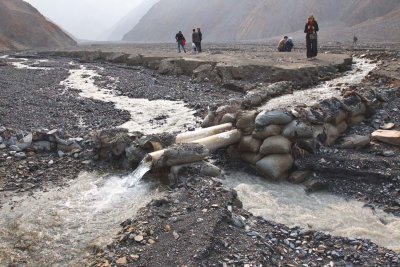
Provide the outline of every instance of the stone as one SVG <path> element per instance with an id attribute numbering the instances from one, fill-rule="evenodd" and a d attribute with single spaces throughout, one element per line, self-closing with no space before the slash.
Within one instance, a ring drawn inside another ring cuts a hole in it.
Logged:
<path id="1" fill-rule="evenodd" d="M 2 133 L 6 131 L 8 129 L 6 127 L 2 126 L 0 126 L 0 133 Z"/>
<path id="2" fill-rule="evenodd" d="M 388 123 L 383 125 L 382 126 L 381 124 L 380 129 L 386 130 L 390 130 L 394 128 L 395 126 L 395 124 L 393 123 Z"/>
<path id="3" fill-rule="evenodd" d="M 173 235 L 175 240 L 179 239 L 180 237 L 180 235 L 175 231 L 173 231 Z"/>
<path id="4" fill-rule="evenodd" d="M 23 159 L 26 158 L 26 154 L 23 152 L 19 152 L 15 154 L 14 157 L 19 159 Z"/>
<path id="5" fill-rule="evenodd" d="M 58 155 L 60 158 L 64 157 L 65 153 L 62 151 L 58 151 Z"/>
<path id="6" fill-rule="evenodd" d="M 140 259 L 140 256 L 135 254 L 131 254 L 130 257 L 132 260 L 136 261 Z M 152 244 L 154 244 L 153 242 Z"/>
<path id="7" fill-rule="evenodd" d="M 38 142 L 33 142 L 33 145 L 32 146 L 34 150 L 38 151 L 42 151 L 47 152 L 51 151 L 51 142 L 47 141 L 36 141 Z"/>
<path id="8" fill-rule="evenodd" d="M 340 148 L 347 149 L 357 149 L 362 148 L 370 144 L 370 136 L 353 135 L 344 138 L 339 146 Z"/>
<path id="9" fill-rule="evenodd" d="M 273 155 L 269 155 L 265 157 L 256 163 L 256 169 L 263 175 L 274 180 L 279 180 L 284 179 L 293 166 L 294 159 L 293 158 L 290 154 L 275 154 Z"/>
<path id="10" fill-rule="evenodd" d="M 291 149 L 291 141 L 286 138 L 282 136 L 278 135 L 279 136 L 274 136 L 266 138 L 262 144 L 260 148 L 260 153 L 265 155 L 274 154 L 286 154 L 290 153 Z"/>
<path id="11" fill-rule="evenodd" d="M 20 147 L 16 145 L 13 145 L 9 146 L 9 149 L 12 151 L 19 152 L 23 150 L 21 149 L 20 148 Z"/>
<path id="12" fill-rule="evenodd" d="M 259 126 L 267 126 L 272 124 L 279 125 L 284 125 L 289 123 L 293 120 L 293 116 L 289 113 L 284 111 L 274 110 L 276 111 L 265 111 L 258 114 L 255 120 L 256 125 Z"/>
<path id="13" fill-rule="evenodd" d="M 144 237 L 142 235 L 138 235 L 134 237 L 134 239 L 136 242 L 140 242 L 143 241 Z"/>
<path id="14" fill-rule="evenodd" d="M 126 257 L 122 257 L 116 260 L 116 265 L 119 266 L 127 266 L 127 259 Z"/>
<path id="15" fill-rule="evenodd" d="M 0 150 L 5 149 L 7 146 L 4 144 L 0 144 Z"/>
<path id="16" fill-rule="evenodd" d="M 394 145 L 400 146 L 400 131 L 392 130 L 377 130 L 371 134 L 372 139 L 382 142 Z"/>
<path id="17" fill-rule="evenodd" d="M 387 150 L 389 151 L 383 151 L 383 156 L 388 157 L 393 157 L 395 154 L 395 152 L 391 150 Z"/>

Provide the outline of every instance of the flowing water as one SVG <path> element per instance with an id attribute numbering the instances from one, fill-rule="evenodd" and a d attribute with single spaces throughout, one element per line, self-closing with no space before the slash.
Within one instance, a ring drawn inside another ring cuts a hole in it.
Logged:
<path id="1" fill-rule="evenodd" d="M 400 218 L 396 217 L 378 209 L 374 211 L 367 207 L 363 207 L 364 203 L 353 200 L 347 200 L 341 197 L 326 193 L 320 193 L 306 194 L 304 186 L 285 183 L 276 183 L 266 180 L 254 175 L 239 172 L 227 175 L 222 181 L 225 186 L 232 188 L 236 190 L 244 208 L 257 216 L 261 216 L 266 219 L 284 224 L 290 227 L 300 226 L 301 228 L 323 231 L 334 235 L 355 238 L 363 238 L 370 239 L 374 242 L 380 245 L 394 250 L 400 252 Z"/>
<path id="2" fill-rule="evenodd" d="M 376 68 L 376 64 L 371 63 L 369 60 L 365 59 L 353 58 L 354 63 L 352 69 L 344 74 L 344 75 L 329 81 L 323 83 L 315 87 L 309 89 L 294 91 L 293 94 L 285 95 L 269 100 L 266 104 L 259 108 L 259 110 L 270 110 L 282 108 L 293 108 L 297 106 L 305 106 L 303 105 L 311 106 L 316 104 L 322 100 L 333 97 L 340 98 L 341 94 L 340 90 L 335 89 L 344 86 L 348 87 L 350 85 L 359 84 L 366 76 L 371 71 Z"/>
<path id="3" fill-rule="evenodd" d="M 147 157 L 145 157 L 140 163 L 138 167 L 131 173 L 127 176 L 126 182 L 126 186 L 131 188 L 132 187 L 139 183 L 139 182 L 146 173 L 151 170 L 152 165 L 152 161 L 147 159 Z"/>
<path id="4" fill-rule="evenodd" d="M 76 89 L 81 91 L 80 96 L 97 100 L 114 103 L 116 108 L 130 112 L 132 119 L 118 127 L 125 128 L 131 131 L 139 131 L 148 134 L 152 134 L 165 132 L 180 131 L 184 129 L 186 124 L 195 124 L 195 119 L 194 115 L 195 111 L 186 107 L 184 102 L 180 101 L 157 100 L 151 101 L 146 99 L 132 98 L 117 95 L 110 84 L 111 89 L 98 87 L 93 80 L 100 75 L 97 72 L 80 64 L 79 69 L 70 70 L 70 75 L 66 80 L 59 83 L 68 88 Z M 162 124 L 154 123 L 150 123 L 150 120 L 161 116 L 166 117 L 166 122 Z"/>
<path id="5" fill-rule="evenodd" d="M 70 182 L 69 186 L 62 188 L 56 188 L 46 192 L 39 192 L 32 195 L 13 200 L 8 202 L 18 201 L 14 204 L 4 204 L 0 211 L 0 266 L 7 266 L 13 262 L 21 266 L 84 266 L 81 261 L 84 256 L 92 252 L 94 248 L 107 245 L 120 229 L 119 224 L 126 219 L 134 216 L 138 209 L 144 206 L 153 199 L 162 195 L 149 184 L 138 182 L 131 189 L 125 185 L 133 178 L 128 176 L 124 177 L 112 176 L 103 176 L 93 173 L 83 173 L 75 180 Z"/>

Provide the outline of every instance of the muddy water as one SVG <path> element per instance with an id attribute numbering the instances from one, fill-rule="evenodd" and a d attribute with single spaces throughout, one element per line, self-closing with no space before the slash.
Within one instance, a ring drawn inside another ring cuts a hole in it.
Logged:
<path id="1" fill-rule="evenodd" d="M 366 76 L 369 72 L 376 68 L 376 64 L 372 64 L 369 60 L 354 58 L 354 63 L 351 70 L 345 73 L 344 75 L 329 81 L 323 83 L 315 87 L 306 90 L 294 91 L 294 94 L 286 95 L 269 100 L 266 104 L 259 108 L 259 110 L 270 110 L 282 108 L 293 108 L 297 106 L 311 106 L 316 104 L 322 100 L 334 97 L 340 98 L 341 93 L 339 89 L 344 86 L 347 87 L 351 85 L 360 83 Z"/>
<path id="2" fill-rule="evenodd" d="M 244 173 L 240 173 L 230 174 L 222 182 L 227 186 L 236 190 L 239 198 L 243 203 L 244 208 L 257 216 L 261 216 L 266 219 L 285 224 L 291 227 L 299 226 L 308 229 L 322 231 L 335 235 L 353 238 L 363 238 L 370 239 L 374 242 L 380 245 L 394 250 L 400 252 L 400 218 L 388 214 L 381 210 L 377 209 L 373 212 L 370 208 L 364 207 L 364 203 L 352 200 L 348 200 L 328 193 L 320 193 L 306 194 L 304 186 L 285 183 L 274 183 L 258 177 Z"/>
<path id="3" fill-rule="evenodd" d="M 138 209 L 144 206 L 151 200 L 162 195 L 156 190 L 152 189 L 151 185 L 140 182 L 131 188 L 126 187 L 129 177 L 103 176 L 92 173 L 82 173 L 75 181 L 71 181 L 70 186 L 60 189 L 54 189 L 47 192 L 36 193 L 31 196 L 13 200 L 18 202 L 12 206 L 5 204 L 0 211 L 0 266 L 7 266 L 13 262 L 20 266 L 84 266 L 82 259 L 85 255 L 91 253 L 95 247 L 107 245 L 120 229 L 118 224 L 126 219 L 134 216 Z"/>
<path id="4" fill-rule="evenodd" d="M 102 101 L 115 103 L 116 108 L 130 112 L 132 119 L 120 126 L 131 131 L 139 131 L 148 134 L 177 131 L 182 131 L 187 124 L 195 124 L 194 110 L 188 109 L 182 101 L 176 101 L 158 100 L 150 101 L 146 99 L 136 99 L 123 96 L 118 96 L 113 89 L 111 84 L 106 88 L 101 88 L 94 84 L 94 78 L 100 75 L 95 70 L 89 69 L 82 65 L 78 69 L 70 70 L 70 76 L 60 84 L 69 88 L 76 89 L 81 91 L 80 96 L 90 98 Z M 160 121 L 154 118 L 162 118 Z"/>

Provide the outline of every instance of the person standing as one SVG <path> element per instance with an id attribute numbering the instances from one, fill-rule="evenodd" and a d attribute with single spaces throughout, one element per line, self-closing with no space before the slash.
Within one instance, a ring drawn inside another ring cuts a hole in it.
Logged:
<path id="1" fill-rule="evenodd" d="M 196 33 L 196 29 L 193 29 L 192 36 L 192 42 L 195 46 L 194 49 L 195 53 L 197 51 L 199 51 L 199 35 L 197 31 Z"/>
<path id="2" fill-rule="evenodd" d="M 199 37 L 199 41 L 198 52 L 201 53 L 202 51 L 201 43 L 202 41 L 202 33 L 200 28 L 197 28 L 197 32 Z"/>
<path id="3" fill-rule="evenodd" d="M 179 31 L 176 35 L 175 37 L 176 41 L 178 44 L 178 52 L 181 53 L 181 49 L 180 48 L 182 47 L 185 54 L 186 52 L 185 47 L 185 43 L 186 41 L 181 31 Z"/>
<path id="4" fill-rule="evenodd" d="M 278 44 L 278 51 L 281 52 L 285 52 L 285 45 L 288 38 L 288 36 L 284 36 L 284 38 L 280 40 L 280 42 Z"/>
<path id="5" fill-rule="evenodd" d="M 306 40 L 307 54 L 307 58 L 312 60 L 313 59 L 317 56 L 318 52 L 317 43 L 318 45 L 317 38 L 317 32 L 319 31 L 319 27 L 318 24 L 313 15 L 312 15 L 308 17 L 308 20 L 305 26 L 304 34 L 305 32 L 306 34 Z"/>

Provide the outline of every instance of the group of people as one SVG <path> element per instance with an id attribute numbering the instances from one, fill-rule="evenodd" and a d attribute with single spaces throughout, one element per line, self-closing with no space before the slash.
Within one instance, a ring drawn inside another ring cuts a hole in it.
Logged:
<path id="1" fill-rule="evenodd" d="M 284 37 L 278 44 L 278 51 L 281 52 L 291 52 L 292 49 L 294 45 L 292 38 L 293 37 L 284 36 Z"/>
<path id="2" fill-rule="evenodd" d="M 200 28 L 196 28 L 198 29 L 193 29 L 192 36 L 192 50 L 195 52 L 201 53 L 202 51 L 201 45 L 202 39 L 202 33 Z M 178 45 L 178 52 L 181 53 L 181 47 L 183 50 L 185 54 L 186 52 L 186 47 L 185 49 L 186 44 L 186 40 L 184 36 L 180 30 L 176 35 L 175 38 Z"/>
<path id="3" fill-rule="evenodd" d="M 318 46 L 317 39 L 317 32 L 319 31 L 319 27 L 317 22 L 314 17 L 313 15 L 309 16 L 306 24 L 305 25 L 304 33 L 306 33 L 306 42 L 307 54 L 307 58 L 311 60 L 315 59 L 318 53 L 317 44 Z M 287 36 L 283 36 L 285 37 L 278 43 L 278 51 L 281 52 L 291 52 L 291 51 L 294 46 L 294 44 L 292 38 Z"/>
<path id="4" fill-rule="evenodd" d="M 318 53 L 318 47 L 317 37 L 318 39 L 317 33 L 319 30 L 318 24 L 313 15 L 309 16 L 306 25 L 305 23 L 304 33 L 306 34 L 306 38 L 307 58 L 311 60 L 315 59 Z M 201 45 L 202 39 L 202 33 L 199 27 L 197 30 L 193 28 L 192 37 L 192 48 L 194 52 L 202 53 Z M 279 42 L 278 47 L 278 52 L 291 52 L 294 46 L 292 38 L 287 36 L 283 36 L 285 37 Z M 186 40 L 184 36 L 180 30 L 176 35 L 175 38 L 178 45 L 178 52 L 181 53 L 181 47 L 186 54 Z M 354 42 L 357 43 L 356 39 Z"/>

